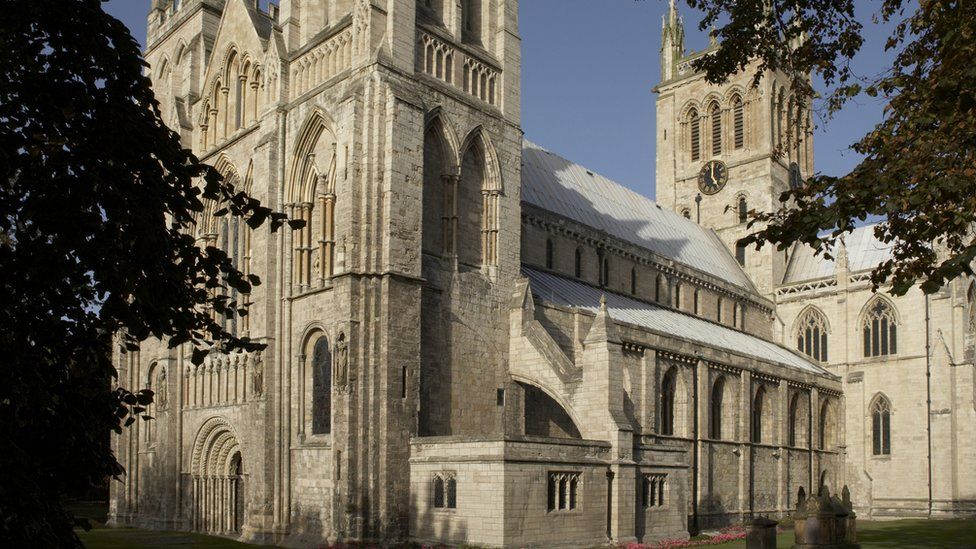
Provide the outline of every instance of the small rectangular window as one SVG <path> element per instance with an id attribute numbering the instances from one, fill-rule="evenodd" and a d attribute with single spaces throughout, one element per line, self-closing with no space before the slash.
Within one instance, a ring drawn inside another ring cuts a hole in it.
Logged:
<path id="1" fill-rule="evenodd" d="M 576 509 L 579 506 L 581 486 L 581 474 L 578 472 L 550 472 L 548 475 L 547 490 L 547 507 L 548 511 L 567 511 Z"/>
<path id="2" fill-rule="evenodd" d="M 434 475 L 432 486 L 433 498 L 433 507 L 437 509 L 455 509 L 457 506 L 457 485 L 456 474 L 453 472 L 439 472 Z"/>
<path id="3" fill-rule="evenodd" d="M 641 493 L 642 497 L 642 505 L 644 509 L 660 508 L 666 506 L 666 474 L 643 474 Z"/>

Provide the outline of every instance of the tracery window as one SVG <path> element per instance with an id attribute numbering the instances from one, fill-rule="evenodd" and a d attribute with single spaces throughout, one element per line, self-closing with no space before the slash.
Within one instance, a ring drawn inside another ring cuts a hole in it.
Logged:
<path id="1" fill-rule="evenodd" d="M 862 327 L 863 335 L 864 357 L 873 357 L 897 354 L 897 323 L 893 309 L 887 301 L 881 298 L 877 298 L 867 305 Z"/>
<path id="2" fill-rule="evenodd" d="M 641 498 L 643 508 L 648 509 L 656 507 L 663 507 L 665 504 L 666 474 L 645 474 L 643 477 Z"/>
<path id="3" fill-rule="evenodd" d="M 579 502 L 579 494 L 581 486 L 581 476 L 579 472 L 550 472 L 548 476 L 547 495 L 547 499 L 548 503 L 547 507 L 548 511 L 565 511 L 577 509 Z"/>
<path id="4" fill-rule="evenodd" d="M 688 114 L 690 133 L 690 153 L 692 161 L 698 161 L 700 158 L 701 150 L 700 120 L 698 112 L 696 109 L 692 109 Z"/>
<path id="5" fill-rule="evenodd" d="M 875 400 L 872 406 L 871 414 L 872 418 L 873 454 L 877 456 L 890 455 L 891 451 L 890 442 L 891 430 L 890 426 L 891 410 L 891 405 L 887 398 L 880 394 Z"/>
<path id="6" fill-rule="evenodd" d="M 822 362 L 828 362 L 828 327 L 826 318 L 822 312 L 815 308 L 808 308 L 797 320 L 795 336 L 798 350 L 815 359 Z"/>
<path id="7" fill-rule="evenodd" d="M 452 472 L 441 472 L 434 475 L 432 491 L 433 493 L 433 506 L 437 509 L 455 509 L 457 506 L 457 483 L 455 474 Z"/>
<path id="8" fill-rule="evenodd" d="M 734 137 L 733 141 L 735 149 L 741 149 L 744 145 L 744 112 L 743 103 L 741 97 L 737 95 L 733 96 L 731 103 L 733 115 Z"/>
<path id="9" fill-rule="evenodd" d="M 709 437 L 714 440 L 722 440 L 722 419 L 723 401 L 725 382 L 724 376 L 720 376 L 715 381 L 712 388 L 710 403 L 710 414 Z"/>
<path id="10" fill-rule="evenodd" d="M 722 133 L 721 110 L 717 102 L 715 102 L 709 107 L 709 112 L 711 123 L 712 156 L 719 156 L 722 152 Z"/>

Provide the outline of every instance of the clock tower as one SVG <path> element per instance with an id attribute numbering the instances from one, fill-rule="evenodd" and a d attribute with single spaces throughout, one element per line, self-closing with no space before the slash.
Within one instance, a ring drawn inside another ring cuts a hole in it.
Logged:
<path id="1" fill-rule="evenodd" d="M 715 52 L 721 46 L 714 40 L 702 51 L 685 53 L 683 24 L 672 1 L 662 24 L 661 81 L 656 88 L 656 202 L 716 232 L 750 276 L 760 293 L 770 298 L 785 274 L 786 254 L 766 245 L 760 250 L 739 244 L 750 232 L 746 225 L 751 211 L 771 211 L 779 207 L 778 196 L 792 184 L 799 184 L 813 170 L 813 153 L 808 106 L 792 99 L 787 78 L 783 74 L 767 72 L 757 87 L 752 85 L 754 67 L 749 67 L 720 86 L 707 83 L 704 73 L 692 69 L 692 61 Z"/>

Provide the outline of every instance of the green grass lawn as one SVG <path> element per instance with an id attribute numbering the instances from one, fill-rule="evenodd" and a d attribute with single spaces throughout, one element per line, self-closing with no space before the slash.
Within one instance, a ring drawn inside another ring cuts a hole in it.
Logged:
<path id="1" fill-rule="evenodd" d="M 858 541 L 863 549 L 908 548 L 956 549 L 976 549 L 976 520 L 936 520 L 904 519 L 889 521 L 857 521 Z M 777 549 L 789 549 L 793 545 L 795 538 L 792 529 L 777 535 Z M 745 548 L 745 540 L 741 540 L 720 545 L 708 546 L 723 549 L 734 549 Z"/>
<path id="2" fill-rule="evenodd" d="M 76 516 L 89 519 L 93 529 L 86 531 L 78 529 L 78 535 L 89 549 L 116 549 L 173 547 L 194 548 L 254 548 L 259 546 L 242 543 L 228 539 L 185 532 L 163 531 L 155 531 L 131 528 L 109 528 L 105 526 L 107 508 L 104 504 L 80 502 L 69 505 Z"/>
<path id="3" fill-rule="evenodd" d="M 957 549 L 976 549 L 976 520 L 931 520 L 905 519 L 892 521 L 858 521 L 859 541 L 863 549 L 909 548 Z M 184 532 L 156 531 L 128 528 L 108 528 L 104 526 L 106 510 L 104 505 L 79 503 L 70 506 L 77 516 L 89 518 L 94 528 L 87 532 L 79 530 L 80 537 L 90 549 L 157 548 L 162 547 L 251 548 L 257 547 L 227 539 Z M 788 549 L 793 546 L 794 536 L 791 529 L 777 536 L 777 548 Z M 745 548 L 744 539 L 720 545 L 706 546 L 727 549 Z"/>

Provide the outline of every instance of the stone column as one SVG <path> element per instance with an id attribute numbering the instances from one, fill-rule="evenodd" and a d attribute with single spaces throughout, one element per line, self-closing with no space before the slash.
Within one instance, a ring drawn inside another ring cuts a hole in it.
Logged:
<path id="1" fill-rule="evenodd" d="M 457 198 L 459 179 L 459 175 L 443 175 L 442 179 L 444 186 L 443 198 L 444 198 L 442 219 L 443 227 L 443 252 L 447 255 L 457 255 L 457 247 L 458 209 Z"/>
<path id="2" fill-rule="evenodd" d="M 774 443 L 778 446 L 777 481 L 777 510 L 785 516 L 789 506 L 789 497 L 787 486 L 789 451 L 787 446 L 788 440 L 789 418 L 789 387 L 786 380 L 781 380 L 775 391 L 777 401 L 776 402 L 774 422 L 776 426 L 776 439 Z"/>
<path id="3" fill-rule="evenodd" d="M 752 375 L 750 371 L 743 370 L 740 379 L 739 424 L 739 438 L 740 442 L 739 449 L 739 512 L 743 516 L 748 512 L 750 503 L 751 473 L 751 454 L 752 450 L 751 439 L 751 411 L 752 389 Z"/>
<path id="4" fill-rule="evenodd" d="M 229 129 L 229 100 L 228 102 L 229 94 L 229 87 L 225 86 L 220 89 L 220 97 L 221 105 L 219 109 L 222 119 L 219 125 L 221 137 L 225 138 L 230 134 Z"/>

